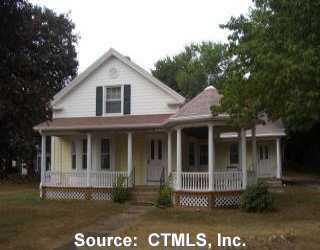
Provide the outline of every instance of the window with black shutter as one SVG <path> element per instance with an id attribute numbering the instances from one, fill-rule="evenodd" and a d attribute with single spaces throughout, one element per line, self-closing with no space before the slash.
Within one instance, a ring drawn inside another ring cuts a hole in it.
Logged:
<path id="1" fill-rule="evenodd" d="M 106 87 L 106 105 L 105 112 L 108 114 L 121 113 L 122 99 L 121 90 L 121 86 L 114 86 L 112 87 Z"/>

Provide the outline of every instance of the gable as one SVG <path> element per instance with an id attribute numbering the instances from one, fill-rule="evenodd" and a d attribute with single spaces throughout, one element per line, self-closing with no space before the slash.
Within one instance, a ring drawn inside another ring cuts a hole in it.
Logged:
<path id="1" fill-rule="evenodd" d="M 67 117 L 89 117 L 96 116 L 96 88 L 101 85 L 104 89 L 108 86 L 118 86 L 131 85 L 131 115 L 154 114 L 158 114 L 175 113 L 177 109 L 177 105 L 169 105 L 172 104 L 176 104 L 182 101 L 182 97 L 178 100 L 179 95 L 176 96 L 172 94 L 165 89 L 160 87 L 140 72 L 115 56 L 111 56 L 106 60 L 97 68 L 86 77 L 70 89 L 64 90 L 67 93 L 57 94 L 58 98 L 53 102 L 54 112 L 54 118 Z"/>

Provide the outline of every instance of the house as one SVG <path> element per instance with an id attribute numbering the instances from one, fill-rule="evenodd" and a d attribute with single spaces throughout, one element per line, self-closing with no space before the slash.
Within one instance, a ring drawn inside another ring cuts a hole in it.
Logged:
<path id="1" fill-rule="evenodd" d="M 41 197 L 51 199 L 111 199 L 111 190 L 116 179 L 120 176 L 127 177 L 129 189 L 133 191 L 140 188 L 147 190 L 159 186 L 161 178 L 169 182 L 174 191 L 174 203 L 179 206 L 201 206 L 205 207 L 235 205 L 239 202 L 239 194 L 257 178 L 281 178 L 281 137 L 286 136 L 281 122 L 258 124 L 252 128 L 243 128 L 238 131 L 228 125 L 228 114 L 223 114 L 213 117 L 210 111 L 211 105 L 218 105 L 221 97 L 213 86 L 209 86 L 189 102 L 185 102 L 185 98 L 161 82 L 130 60 L 113 49 L 111 49 L 76 78 L 66 87 L 56 94 L 52 102 L 53 118 L 34 127 L 42 136 L 41 173 Z"/>

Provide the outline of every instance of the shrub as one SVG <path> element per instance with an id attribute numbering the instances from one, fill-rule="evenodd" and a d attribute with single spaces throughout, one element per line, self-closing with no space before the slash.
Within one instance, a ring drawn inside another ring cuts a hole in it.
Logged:
<path id="1" fill-rule="evenodd" d="M 129 199 L 129 193 L 127 187 L 127 178 L 122 176 L 120 176 L 117 178 L 112 190 L 112 199 L 114 202 L 123 203 Z"/>
<path id="2" fill-rule="evenodd" d="M 241 197 L 241 209 L 247 212 L 263 212 L 272 210 L 274 207 L 274 199 L 273 195 L 269 192 L 267 187 L 266 184 L 262 183 L 263 182 L 258 182 L 258 183 L 247 188 Z"/>
<path id="3" fill-rule="evenodd" d="M 160 206 L 170 207 L 172 205 L 172 201 L 171 196 L 172 192 L 171 188 L 167 185 L 164 185 L 164 186 L 160 188 L 159 195 L 157 202 L 157 205 Z"/>

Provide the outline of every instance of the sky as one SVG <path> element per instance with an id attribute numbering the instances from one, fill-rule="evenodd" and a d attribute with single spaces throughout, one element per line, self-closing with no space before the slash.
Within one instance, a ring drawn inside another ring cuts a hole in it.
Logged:
<path id="1" fill-rule="evenodd" d="M 83 71 L 111 47 L 123 54 L 130 57 L 133 61 L 149 71 L 153 68 L 156 61 L 166 56 L 172 56 L 182 51 L 184 47 L 192 42 L 210 41 L 219 42 L 227 42 L 228 31 L 220 29 L 219 25 L 227 22 L 231 16 L 237 16 L 247 13 L 252 0 L 93 0 L 87 1 L 81 0 L 30 0 L 31 3 L 47 7 L 54 10 L 58 13 L 70 13 L 71 18 L 75 24 L 75 32 L 81 36 L 77 48 L 79 64 L 79 72 Z"/>

